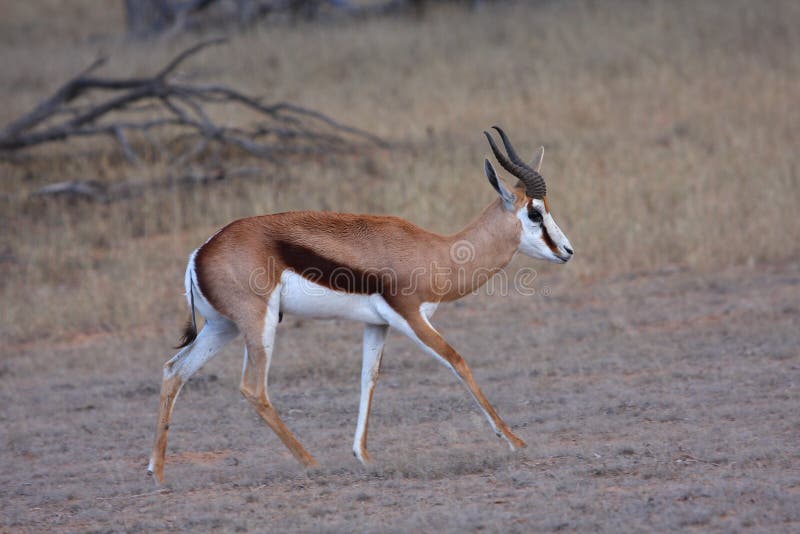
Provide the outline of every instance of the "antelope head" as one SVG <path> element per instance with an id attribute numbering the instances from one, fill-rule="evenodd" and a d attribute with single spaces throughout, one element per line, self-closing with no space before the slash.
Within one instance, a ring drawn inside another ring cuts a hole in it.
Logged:
<path id="1" fill-rule="evenodd" d="M 500 136 L 508 156 L 500 152 L 489 132 L 484 132 L 489 142 L 491 149 L 501 166 L 519 180 L 516 187 L 511 191 L 498 176 L 489 160 L 485 160 L 484 170 L 489 181 L 500 197 L 506 210 L 515 216 L 521 224 L 518 251 L 530 257 L 563 264 L 573 256 L 573 250 L 569 241 L 556 223 L 551 213 L 547 199 L 545 182 L 540 172 L 544 148 L 539 148 L 530 164 L 525 163 L 516 153 L 507 136 L 501 128 L 494 126 Z"/>

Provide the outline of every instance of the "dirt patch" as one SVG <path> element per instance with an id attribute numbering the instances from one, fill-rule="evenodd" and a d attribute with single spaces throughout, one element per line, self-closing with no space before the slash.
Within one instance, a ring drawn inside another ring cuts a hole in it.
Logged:
<path id="1" fill-rule="evenodd" d="M 169 461 L 173 463 L 210 464 L 217 464 L 229 456 L 230 456 L 232 451 L 187 451 L 170 456 Z"/>
<path id="2" fill-rule="evenodd" d="M 589 285 L 573 284 L 568 271 L 547 279 L 550 296 L 477 296 L 438 311 L 434 323 L 466 357 L 486 394 L 529 448 L 512 454 L 496 439 L 462 387 L 451 375 L 396 334 L 389 338 L 368 440 L 376 464 L 365 469 L 352 458 L 350 447 L 357 413 L 360 327 L 349 323 L 284 320 L 280 328 L 269 393 L 288 424 L 323 467 L 303 471 L 237 392 L 241 347 L 235 342 L 196 376 L 178 399 L 168 448 L 167 489 L 157 492 L 145 473 L 157 405 L 160 366 L 169 356 L 173 338 L 137 332 L 122 339 L 101 335 L 58 345 L 31 344 L 3 349 L 0 382 L 0 499 L 3 508 L 0 529 L 86 531 L 103 529 L 290 530 L 604 530 L 738 529 L 795 530 L 800 526 L 800 420 L 797 415 L 800 398 L 800 265 L 791 264 L 700 275 L 681 271 L 641 274 Z"/>

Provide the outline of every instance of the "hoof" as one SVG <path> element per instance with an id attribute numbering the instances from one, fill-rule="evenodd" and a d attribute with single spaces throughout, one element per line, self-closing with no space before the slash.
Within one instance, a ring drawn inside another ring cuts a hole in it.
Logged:
<path id="1" fill-rule="evenodd" d="M 501 434 L 497 434 L 501 437 L 506 440 L 511 450 L 515 450 L 525 448 L 527 447 L 527 444 L 522 440 L 514 435 L 510 433 L 506 436 Z"/>
<path id="2" fill-rule="evenodd" d="M 354 450 L 353 454 L 359 462 L 363 465 L 367 466 L 372 464 L 373 460 L 370 454 L 365 450 L 360 453 Z"/>
<path id="3" fill-rule="evenodd" d="M 312 469 L 317 468 L 319 467 L 319 463 L 312 457 L 310 456 L 301 460 L 300 460 L 305 469 Z"/>
<path id="4" fill-rule="evenodd" d="M 516 438 L 512 440 L 509 440 L 512 450 L 514 450 L 523 449 L 527 447 L 527 444 L 519 438 Z"/>

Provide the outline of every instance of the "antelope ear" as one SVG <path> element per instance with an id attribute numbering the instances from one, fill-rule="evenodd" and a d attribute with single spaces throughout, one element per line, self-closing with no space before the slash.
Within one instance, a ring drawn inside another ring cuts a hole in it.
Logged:
<path id="1" fill-rule="evenodd" d="M 503 202 L 505 210 L 513 212 L 515 208 L 516 195 L 507 189 L 504 183 L 498 177 L 495 170 L 489 160 L 485 158 L 484 169 L 485 173 L 490 183 L 500 197 Z"/>
<path id="2" fill-rule="evenodd" d="M 544 147 L 542 145 L 536 152 L 529 166 L 534 169 L 538 172 L 540 172 L 543 156 L 544 151 Z"/>

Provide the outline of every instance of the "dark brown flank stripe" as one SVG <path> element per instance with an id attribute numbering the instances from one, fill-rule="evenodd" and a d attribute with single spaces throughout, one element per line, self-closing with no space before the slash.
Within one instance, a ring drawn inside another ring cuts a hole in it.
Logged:
<path id="1" fill-rule="evenodd" d="M 332 289 L 349 293 L 364 294 L 383 294 L 393 286 L 391 278 L 384 273 L 372 272 L 366 272 L 359 269 L 347 266 L 325 257 L 310 249 L 301 245 L 284 241 L 276 241 L 276 250 L 282 262 L 289 268 L 310 281 Z"/>

